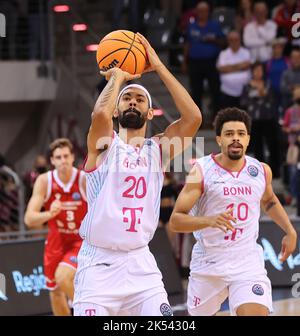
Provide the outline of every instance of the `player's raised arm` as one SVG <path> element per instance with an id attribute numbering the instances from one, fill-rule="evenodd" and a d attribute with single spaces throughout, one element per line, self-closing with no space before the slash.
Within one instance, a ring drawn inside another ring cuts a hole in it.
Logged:
<path id="1" fill-rule="evenodd" d="M 91 124 L 87 138 L 88 154 L 88 158 L 85 167 L 87 169 L 91 169 L 95 167 L 97 158 L 101 151 L 106 149 L 105 145 L 109 145 L 110 144 L 105 142 L 105 139 L 111 137 L 113 133 L 113 123 L 112 118 L 116 108 L 116 101 L 122 84 L 127 81 L 135 79 L 140 77 L 140 75 L 132 75 L 117 68 L 113 68 L 105 72 L 101 71 L 101 75 L 105 76 L 108 82 L 96 101 L 91 117 Z M 103 143 L 101 143 L 101 148 L 97 148 L 97 142 L 100 138 L 104 139 Z"/>
<path id="2" fill-rule="evenodd" d="M 197 216 L 193 216 L 189 214 L 190 211 L 197 201 L 201 196 L 203 192 L 202 187 L 202 180 L 203 178 L 201 173 L 196 164 L 188 175 L 187 182 L 177 198 L 170 220 L 170 230 L 177 232 L 185 232 L 187 233 L 192 232 L 209 227 L 219 228 L 221 230 L 225 232 L 228 230 L 235 230 L 230 221 L 235 221 L 231 213 L 233 209 L 229 209 L 223 213 L 215 216 L 205 216 L 201 217 Z"/>
<path id="3" fill-rule="evenodd" d="M 47 174 L 41 174 L 37 179 L 34 185 L 33 192 L 28 204 L 24 219 L 25 224 L 30 228 L 33 228 L 40 225 L 45 223 L 49 220 L 57 215 L 60 211 L 60 204 L 53 204 L 50 211 L 41 212 L 42 206 L 43 206 L 47 191 Z"/>
<path id="4" fill-rule="evenodd" d="M 198 130 L 202 122 L 202 116 L 200 110 L 187 91 L 170 72 L 161 61 L 158 56 L 145 37 L 138 33 L 137 35 L 140 41 L 144 46 L 147 53 L 149 64 L 145 71 L 156 71 L 159 76 L 167 88 L 171 95 L 180 114 L 180 118 L 167 127 L 164 133 L 159 135 L 165 139 L 171 139 L 175 137 L 181 138 L 183 144 L 183 138 L 188 137 L 193 138 Z M 177 148 L 170 153 L 170 159 L 171 159 L 178 154 L 184 150 L 183 146 L 181 148 Z M 164 149 L 164 141 L 162 141 L 163 151 Z"/>
<path id="5" fill-rule="evenodd" d="M 278 225 L 279 225 L 286 234 L 282 240 L 281 261 L 285 261 L 294 250 L 295 250 L 297 238 L 297 234 L 287 214 L 274 192 L 272 186 L 272 171 L 268 165 L 264 164 L 264 168 L 266 173 L 266 188 L 261 201 L 261 205 L 266 214 Z"/>

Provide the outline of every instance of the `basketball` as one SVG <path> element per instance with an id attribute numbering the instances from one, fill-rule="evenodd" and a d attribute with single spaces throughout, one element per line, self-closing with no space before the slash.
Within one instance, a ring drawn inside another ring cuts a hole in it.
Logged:
<path id="1" fill-rule="evenodd" d="M 118 67 L 127 72 L 133 74 L 141 74 L 145 68 L 147 56 L 144 46 L 139 42 L 135 33 L 127 30 L 118 30 L 110 33 L 105 36 L 99 43 L 96 56 L 99 67 L 101 71 L 106 71 L 114 67 Z"/>

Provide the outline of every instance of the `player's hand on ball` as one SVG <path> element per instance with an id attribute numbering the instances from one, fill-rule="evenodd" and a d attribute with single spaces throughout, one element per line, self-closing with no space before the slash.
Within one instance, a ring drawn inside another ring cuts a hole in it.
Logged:
<path id="1" fill-rule="evenodd" d="M 221 230 L 225 233 L 229 230 L 233 232 L 235 229 L 231 222 L 231 221 L 236 222 L 236 218 L 233 217 L 232 212 L 232 208 L 231 208 L 226 211 L 225 212 L 218 215 L 214 216 L 211 217 L 211 221 L 210 226 L 214 228 L 217 228 Z"/>
<path id="2" fill-rule="evenodd" d="M 141 76 L 140 74 L 136 74 L 134 75 L 120 69 L 120 68 L 115 67 L 111 69 L 110 69 L 107 71 L 100 71 L 100 74 L 105 77 L 105 78 L 108 82 L 109 80 L 113 75 L 117 77 L 122 79 L 124 82 L 140 78 Z"/>
<path id="3" fill-rule="evenodd" d="M 142 43 L 146 51 L 147 55 L 147 63 L 144 72 L 156 71 L 157 69 L 163 65 L 163 64 L 153 48 L 152 47 L 148 41 L 142 34 L 138 33 L 137 32 L 137 37 L 140 43 Z"/>
<path id="4" fill-rule="evenodd" d="M 61 212 L 62 208 L 62 203 L 58 200 L 56 200 L 51 203 L 50 210 L 49 209 L 51 216 L 51 218 L 53 218 L 59 214 Z"/>

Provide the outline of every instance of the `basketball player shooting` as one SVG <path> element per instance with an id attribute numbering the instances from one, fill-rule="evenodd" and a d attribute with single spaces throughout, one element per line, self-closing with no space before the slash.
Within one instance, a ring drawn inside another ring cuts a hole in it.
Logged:
<path id="1" fill-rule="evenodd" d="M 77 256 L 82 240 L 79 235 L 79 227 L 87 209 L 85 190 L 86 183 L 84 173 L 73 167 L 74 159 L 73 146 L 69 140 L 61 137 L 50 144 L 51 162 L 55 169 L 46 173 L 40 175 L 35 182 L 32 196 L 28 204 L 24 219 L 27 226 L 33 228 L 48 222 L 49 231 L 45 245 L 44 258 L 44 271 L 46 278 L 46 283 L 47 287 L 50 291 L 50 299 L 53 312 L 54 315 L 67 316 L 71 314 L 68 302 L 73 300 L 74 292 L 73 282 L 77 263 Z M 46 211 L 41 211 L 43 206 Z"/>
<path id="2" fill-rule="evenodd" d="M 197 160 L 189 175 L 186 183 L 176 202 L 170 221 L 171 229 L 176 232 L 193 232 L 196 239 L 192 254 L 188 291 L 188 310 L 191 315 L 213 315 L 217 313 L 223 301 L 228 297 L 231 314 L 243 316 L 248 315 L 264 316 L 272 312 L 272 304 L 271 283 L 266 274 L 262 247 L 256 243 L 259 229 L 260 206 L 273 221 L 282 228 L 285 233 L 282 243 L 281 262 L 285 261 L 294 250 L 296 245 L 297 234 L 272 188 L 272 173 L 269 166 L 245 155 L 250 139 L 251 120 L 247 112 L 234 108 L 229 108 L 220 111 L 215 119 L 216 139 L 221 151 L 219 154 L 205 156 Z"/>
<path id="3" fill-rule="evenodd" d="M 151 316 L 173 315 L 157 264 L 147 245 L 154 235 L 159 220 L 160 194 L 163 183 L 163 172 L 161 152 L 169 152 L 166 139 L 171 139 L 176 136 L 183 140 L 184 137 L 193 137 L 201 124 L 201 113 L 188 93 L 163 64 L 149 43 L 142 35 L 138 34 L 138 38 L 145 47 L 149 63 L 145 71 L 155 71 L 168 89 L 180 113 L 180 119 L 167 127 L 164 133 L 152 138 L 145 138 L 147 124 L 153 117 L 152 99 L 148 91 L 142 86 L 134 84 L 126 86 L 120 91 L 121 87 L 125 82 L 139 77 L 139 75 L 132 75 L 117 68 L 102 73 L 108 82 L 95 104 L 87 140 L 88 152 L 85 167 L 87 180 L 88 212 L 80 229 L 81 236 L 84 240 L 78 256 L 78 267 L 75 278 L 74 314 L 83 316 L 100 315 L 147 315 Z M 119 120 L 119 134 L 113 131 L 113 116 Z M 172 151 L 165 163 L 183 150 L 178 148 Z"/>

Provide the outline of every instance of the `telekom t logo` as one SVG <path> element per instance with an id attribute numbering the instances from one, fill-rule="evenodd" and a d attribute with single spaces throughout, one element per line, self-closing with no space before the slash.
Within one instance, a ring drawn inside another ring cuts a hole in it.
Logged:
<path id="1" fill-rule="evenodd" d="M 6 37 L 6 19 L 4 14 L 0 13 L 0 37 Z"/>
<path id="2" fill-rule="evenodd" d="M 200 303 L 201 301 L 199 297 L 195 296 L 194 295 L 193 304 L 194 302 L 194 307 L 197 307 Z"/>
<path id="3" fill-rule="evenodd" d="M 136 228 L 136 224 L 141 224 L 141 222 L 140 215 L 141 215 L 143 211 L 143 207 L 135 208 L 129 208 L 125 207 L 122 209 L 124 217 L 123 218 L 123 222 L 126 223 L 130 222 L 130 227 L 125 231 L 133 232 L 137 232 Z M 129 215 L 127 218 L 126 213 L 130 214 Z"/>
<path id="4" fill-rule="evenodd" d="M 229 240 L 234 241 L 240 238 L 243 232 L 243 228 L 235 228 L 235 230 L 231 233 L 230 233 L 224 237 L 225 240 Z"/>

